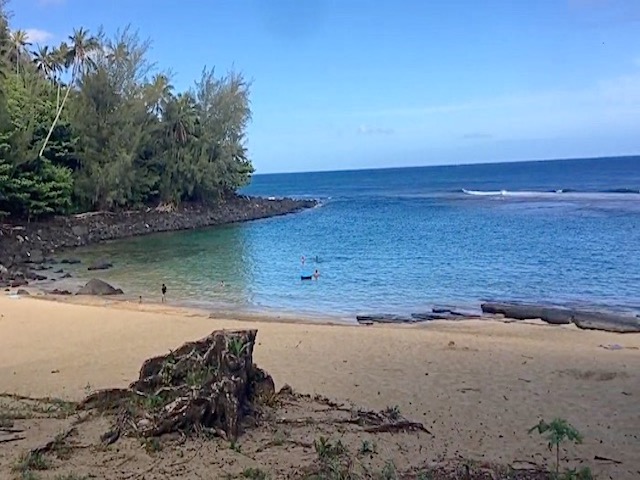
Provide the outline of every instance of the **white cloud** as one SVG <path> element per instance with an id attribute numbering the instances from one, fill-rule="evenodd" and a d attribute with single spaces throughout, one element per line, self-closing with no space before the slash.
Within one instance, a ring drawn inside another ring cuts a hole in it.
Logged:
<path id="1" fill-rule="evenodd" d="M 25 30 L 29 42 L 33 44 L 42 43 L 46 43 L 54 38 L 53 34 L 47 31 L 35 28 L 30 28 Z"/>
<path id="2" fill-rule="evenodd" d="M 394 133 L 394 130 L 390 128 L 374 127 L 369 126 L 365 125 L 361 125 L 357 130 L 359 134 L 370 135 L 389 135 Z"/>

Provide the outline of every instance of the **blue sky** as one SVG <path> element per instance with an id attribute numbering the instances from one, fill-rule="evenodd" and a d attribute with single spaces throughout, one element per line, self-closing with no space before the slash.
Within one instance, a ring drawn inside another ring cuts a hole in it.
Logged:
<path id="1" fill-rule="evenodd" d="M 252 80 L 253 120 L 249 130 L 249 150 L 258 173 L 484 162 L 629 154 L 640 153 L 640 1 L 636 0 L 367 0 L 121 0 L 99 1 L 75 0 L 12 0 L 12 27 L 30 29 L 33 41 L 58 43 L 79 25 L 95 31 L 102 25 L 109 33 L 130 24 L 153 43 L 151 59 L 174 72 L 173 83 L 179 89 L 187 88 L 199 75 L 204 65 L 215 66 L 221 74 L 233 66 Z"/>

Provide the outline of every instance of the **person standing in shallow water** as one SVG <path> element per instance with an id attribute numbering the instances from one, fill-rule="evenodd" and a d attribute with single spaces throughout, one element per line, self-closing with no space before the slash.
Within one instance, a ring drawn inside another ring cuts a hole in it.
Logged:
<path id="1" fill-rule="evenodd" d="M 167 289 L 166 285 L 163 282 L 161 290 L 162 292 L 162 303 L 165 303 L 166 299 L 166 295 Z"/>

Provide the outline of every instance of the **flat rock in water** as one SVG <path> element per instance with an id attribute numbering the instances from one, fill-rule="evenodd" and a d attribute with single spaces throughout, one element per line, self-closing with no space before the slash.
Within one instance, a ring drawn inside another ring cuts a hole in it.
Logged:
<path id="1" fill-rule="evenodd" d="M 394 314 L 373 314 L 371 315 L 360 315 L 356 316 L 357 321 L 364 324 L 379 323 L 415 323 L 417 320 L 409 316 L 398 315 Z"/>
<path id="2" fill-rule="evenodd" d="M 92 295 L 96 296 L 109 295 L 120 295 L 124 293 L 121 289 L 115 288 L 106 282 L 102 280 L 93 278 L 87 284 L 78 291 L 77 295 Z"/>
<path id="3" fill-rule="evenodd" d="M 69 258 L 71 259 L 63 259 L 59 262 L 62 264 L 80 264 L 81 262 L 81 260 L 73 258 Z"/>
<path id="4" fill-rule="evenodd" d="M 519 320 L 540 319 L 548 323 L 557 325 L 566 324 L 572 324 L 572 319 L 573 311 L 565 308 L 534 305 L 499 303 L 483 303 L 481 306 L 483 312 L 491 314 L 501 314 L 508 318 Z"/>
<path id="5" fill-rule="evenodd" d="M 56 288 L 56 289 L 49 291 L 48 293 L 52 295 L 69 295 L 73 294 L 69 291 L 67 290 L 61 290 Z"/>
<path id="6" fill-rule="evenodd" d="M 114 265 L 113 264 L 109 262 L 104 260 L 93 262 L 88 268 L 89 271 L 100 270 L 105 270 L 110 268 Z"/>
<path id="7" fill-rule="evenodd" d="M 640 319 L 636 316 L 626 315 L 613 312 L 601 312 L 573 311 L 573 322 L 577 327 L 582 329 L 599 330 L 620 333 L 640 333 Z"/>
<path id="8" fill-rule="evenodd" d="M 412 313 L 411 316 L 415 321 L 421 321 L 442 320 L 446 320 L 459 319 L 459 317 L 450 313 L 443 312 L 443 313 L 426 312 L 422 313 Z"/>

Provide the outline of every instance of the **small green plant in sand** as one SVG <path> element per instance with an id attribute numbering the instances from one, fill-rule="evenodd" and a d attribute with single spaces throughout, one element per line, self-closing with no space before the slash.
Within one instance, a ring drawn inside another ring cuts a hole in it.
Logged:
<path id="1" fill-rule="evenodd" d="M 389 406 L 384 410 L 384 414 L 388 416 L 391 420 L 395 421 L 401 418 L 401 413 L 398 405 L 392 406 L 394 407 Z"/>
<path id="2" fill-rule="evenodd" d="M 92 385 L 88 382 L 87 383 L 84 388 L 85 397 L 91 394 L 93 389 Z"/>
<path id="3" fill-rule="evenodd" d="M 0 428 L 9 428 L 14 426 L 14 422 L 12 418 L 11 418 L 9 414 L 2 412 L 0 412 Z"/>
<path id="4" fill-rule="evenodd" d="M 368 440 L 362 440 L 361 447 L 360 445 L 359 453 L 362 455 L 372 454 L 376 453 L 376 446 L 375 442 L 372 442 Z"/>
<path id="5" fill-rule="evenodd" d="M 15 478 L 21 480 L 40 480 L 41 476 L 34 472 L 30 470 L 26 470 L 26 471 L 21 472 L 19 476 Z"/>
<path id="6" fill-rule="evenodd" d="M 557 418 L 548 423 L 541 419 L 538 424 L 529 429 L 529 434 L 537 431 L 540 435 L 544 435 L 548 443 L 548 447 L 551 452 L 555 449 L 556 456 L 555 461 L 555 472 L 556 478 L 567 480 L 588 480 L 592 478 L 591 470 L 587 467 L 579 471 L 573 470 L 569 470 L 565 472 L 560 477 L 560 445 L 565 442 L 568 441 L 578 444 L 582 443 L 583 438 L 579 431 L 569 423 L 566 419 Z"/>
<path id="7" fill-rule="evenodd" d="M 147 438 L 142 440 L 141 442 L 146 452 L 151 455 L 161 451 L 162 449 L 162 445 L 158 438 L 153 437 Z"/>
<path id="8" fill-rule="evenodd" d="M 321 460 L 325 460 L 333 458 L 338 457 L 347 453 L 347 449 L 341 441 L 342 440 L 337 440 L 335 443 L 325 437 L 322 436 L 314 441 L 314 448 L 319 459 Z"/>
<path id="9" fill-rule="evenodd" d="M 227 346 L 230 353 L 236 357 L 239 357 L 248 347 L 248 343 L 244 343 L 243 340 L 237 337 L 234 337 L 229 339 Z"/>
<path id="10" fill-rule="evenodd" d="M 241 453 L 241 445 L 239 444 L 235 441 L 231 441 L 230 444 L 229 448 L 234 451 L 238 453 Z"/>
<path id="11" fill-rule="evenodd" d="M 50 466 L 48 461 L 46 459 L 41 453 L 27 452 L 21 456 L 13 467 L 13 471 L 25 473 L 31 471 L 40 471 L 49 469 Z"/>
<path id="12" fill-rule="evenodd" d="M 272 444 L 275 446 L 280 446 L 284 444 L 289 436 L 289 433 L 285 431 L 281 430 L 277 430 L 274 434 Z"/>
<path id="13" fill-rule="evenodd" d="M 258 468 L 246 468 L 241 474 L 243 478 L 255 480 L 265 480 L 269 479 L 268 473 Z"/>
<path id="14" fill-rule="evenodd" d="M 393 462 L 389 461 L 388 460 L 382 470 L 381 477 L 384 480 L 395 480 L 398 478 L 397 475 L 397 471 L 395 466 Z"/>

